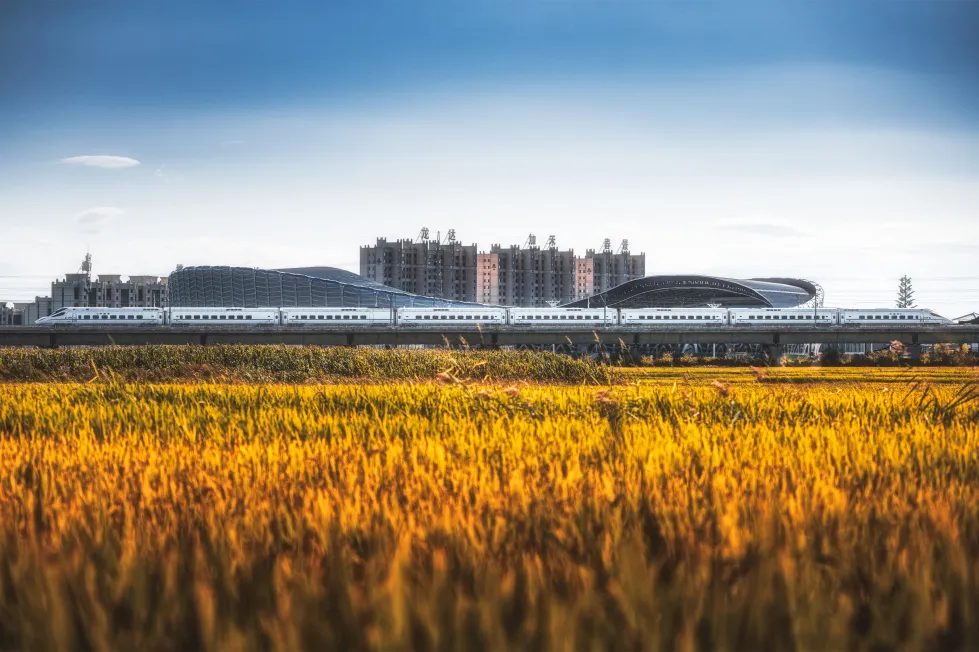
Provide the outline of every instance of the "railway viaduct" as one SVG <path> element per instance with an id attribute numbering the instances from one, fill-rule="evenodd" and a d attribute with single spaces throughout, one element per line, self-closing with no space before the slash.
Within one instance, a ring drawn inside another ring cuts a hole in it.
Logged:
<path id="1" fill-rule="evenodd" d="M 497 347 L 522 346 L 558 347 L 584 350 L 597 345 L 635 347 L 640 350 L 662 345 L 757 345 L 773 360 L 779 359 L 786 345 L 819 343 L 825 346 L 854 344 L 902 342 L 914 357 L 920 354 L 922 345 L 943 344 L 973 344 L 979 342 L 978 325 L 887 326 L 767 326 L 744 328 L 725 326 L 694 326 L 647 329 L 632 327 L 613 327 L 590 330 L 538 327 L 487 326 L 483 328 L 421 329 L 414 327 L 374 327 L 359 329 L 308 329 L 292 327 L 124 327 L 39 327 L 0 327 L 0 346 L 56 348 L 65 346 L 267 344 L 328 346 L 402 346 L 406 345 Z"/>

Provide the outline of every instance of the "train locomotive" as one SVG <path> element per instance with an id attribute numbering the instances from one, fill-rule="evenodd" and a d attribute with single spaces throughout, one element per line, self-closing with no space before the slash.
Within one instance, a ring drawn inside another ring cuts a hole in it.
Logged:
<path id="1" fill-rule="evenodd" d="M 505 327 L 543 329 L 588 329 L 622 327 L 654 330 L 658 329 L 702 327 L 845 326 L 880 326 L 947 325 L 953 322 L 927 309 L 837 308 L 663 308 L 622 309 L 605 307 L 593 308 L 522 308 L 487 306 L 475 306 L 432 308 L 277 308 L 210 308 L 173 306 L 164 308 L 115 308 L 65 307 L 35 322 L 42 326 L 143 327 L 155 326 L 186 327 L 273 327 L 344 330 L 383 327 L 396 327 L 408 329 L 443 330 L 479 327 Z"/>

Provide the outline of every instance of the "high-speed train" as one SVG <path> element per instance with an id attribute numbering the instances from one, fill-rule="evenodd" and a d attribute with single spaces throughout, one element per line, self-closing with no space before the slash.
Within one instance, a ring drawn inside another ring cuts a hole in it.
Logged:
<path id="1" fill-rule="evenodd" d="M 391 326 L 435 330 L 471 327 L 498 326 L 561 329 L 590 329 L 620 326 L 647 329 L 679 327 L 850 326 L 909 326 L 925 324 L 952 324 L 949 320 L 927 309 L 755 308 L 653 308 L 633 309 L 601 308 L 517 308 L 495 307 L 399 308 L 208 308 L 175 306 L 166 308 L 112 308 L 66 307 L 36 321 L 37 325 L 52 326 L 204 326 L 211 327 L 272 326 L 301 328 L 354 329 Z"/>

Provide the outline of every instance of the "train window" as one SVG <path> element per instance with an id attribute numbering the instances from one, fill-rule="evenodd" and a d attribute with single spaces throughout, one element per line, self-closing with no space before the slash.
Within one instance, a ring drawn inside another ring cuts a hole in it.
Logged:
<path id="1" fill-rule="evenodd" d="M 227 318 L 227 316 L 225 315 L 221 315 L 218 317 L 222 320 L 228 319 Z"/>
<path id="2" fill-rule="evenodd" d="M 343 315 L 342 318 L 344 320 L 349 320 L 350 316 L 348 315 Z"/>
<path id="3" fill-rule="evenodd" d="M 88 320 L 91 318 L 89 315 L 85 315 L 84 314 L 83 319 Z"/>
<path id="4" fill-rule="evenodd" d="M 361 315 L 360 318 L 362 320 L 366 320 L 367 318 L 367 316 L 365 315 Z"/>
<path id="5" fill-rule="evenodd" d="M 134 319 L 134 317 L 133 315 L 129 315 L 125 317 L 130 320 Z"/>
<path id="6" fill-rule="evenodd" d="M 250 320 L 252 319 L 252 315 L 246 315 L 245 318 L 246 320 Z"/>

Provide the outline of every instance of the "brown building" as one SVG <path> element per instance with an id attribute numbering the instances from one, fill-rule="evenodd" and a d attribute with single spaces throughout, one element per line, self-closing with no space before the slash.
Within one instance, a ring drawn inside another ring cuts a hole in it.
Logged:
<path id="1" fill-rule="evenodd" d="M 499 305 L 499 272 L 498 268 L 499 260 L 498 254 L 492 253 L 478 253 L 477 258 L 477 291 L 476 302 L 491 305 Z"/>
<path id="2" fill-rule="evenodd" d="M 477 257 L 476 244 L 464 245 L 456 241 L 454 231 L 450 231 L 445 241 L 428 238 L 428 230 L 424 229 L 419 240 L 402 239 L 392 242 L 380 237 L 374 246 L 360 247 L 360 274 L 379 283 L 411 293 L 425 296 L 458 301 L 477 302 Z"/>
<path id="3" fill-rule="evenodd" d="M 645 253 L 633 255 L 629 252 L 628 240 L 623 240 L 618 251 L 613 252 L 609 239 L 605 239 L 601 252 L 592 249 L 586 250 L 585 258 L 593 260 L 593 289 L 592 294 L 601 293 L 628 281 L 645 277 Z"/>
<path id="4" fill-rule="evenodd" d="M 362 247 L 360 253 L 360 274 L 376 282 L 411 293 L 431 297 L 496 305 L 527 307 L 541 307 L 560 305 L 584 298 L 645 275 L 645 256 L 629 254 L 627 240 L 623 240 L 618 252 L 612 252 L 610 240 L 605 240 L 602 251 L 588 250 L 584 258 L 576 258 L 573 249 L 558 250 L 554 236 L 549 237 L 544 247 L 538 246 L 534 234 L 530 235 L 524 245 L 502 246 L 494 243 L 488 252 L 477 253 L 477 245 L 462 245 L 455 241 L 454 231 L 450 231 L 446 240 L 430 239 L 428 229 L 423 229 L 417 241 L 408 239 L 389 242 L 383 238 L 377 239 L 376 245 Z"/>
<path id="5" fill-rule="evenodd" d="M 53 311 L 64 307 L 157 307 L 165 305 L 167 279 L 156 276 L 131 276 L 124 282 L 121 275 L 100 275 L 93 281 L 87 273 L 66 274 L 64 279 L 53 282 L 51 297 Z"/>
<path id="6" fill-rule="evenodd" d="M 575 262 L 573 249 L 562 251 L 557 248 L 552 235 L 545 248 L 537 247 L 535 236 L 530 236 L 524 246 L 512 245 L 505 248 L 497 244 L 492 246 L 488 255 L 497 269 L 497 305 L 528 307 L 544 307 L 565 303 L 572 300 L 574 289 Z"/>
<path id="7" fill-rule="evenodd" d="M 591 296 L 595 293 L 594 276 L 594 258 L 575 258 L 575 288 L 573 301 Z"/>

